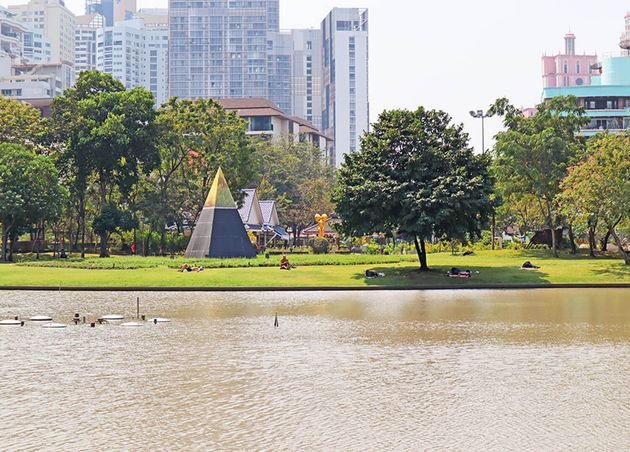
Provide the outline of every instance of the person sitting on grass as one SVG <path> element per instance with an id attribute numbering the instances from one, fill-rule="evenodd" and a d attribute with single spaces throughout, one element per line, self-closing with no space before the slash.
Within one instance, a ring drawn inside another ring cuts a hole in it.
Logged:
<path id="1" fill-rule="evenodd" d="M 462 270 L 458 268 L 454 267 L 446 274 L 450 277 L 455 278 L 469 278 L 472 276 L 472 272 L 469 270 Z"/>
<path id="2" fill-rule="evenodd" d="M 280 261 L 280 269 L 283 270 L 290 270 L 292 267 L 289 262 L 288 258 L 285 256 L 284 254 Z"/>
<path id="3" fill-rule="evenodd" d="M 192 269 L 187 263 L 183 263 L 185 264 L 182 264 L 178 271 L 179 272 L 191 272 L 192 270 Z"/>
<path id="4" fill-rule="evenodd" d="M 533 264 L 529 261 L 526 261 L 522 266 L 523 269 L 539 269 L 540 267 Z"/>

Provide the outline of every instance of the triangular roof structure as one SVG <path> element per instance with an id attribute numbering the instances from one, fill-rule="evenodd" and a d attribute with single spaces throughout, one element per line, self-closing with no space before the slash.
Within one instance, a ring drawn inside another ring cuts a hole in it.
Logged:
<path id="1" fill-rule="evenodd" d="M 243 191 L 244 195 L 243 206 L 238 210 L 244 224 L 251 225 L 261 225 L 264 223 L 264 219 L 260 204 L 258 200 L 256 189 L 244 189 Z"/>
<path id="2" fill-rule="evenodd" d="M 263 217 L 264 223 L 273 226 L 279 226 L 280 224 L 275 202 L 270 200 L 263 200 L 259 202 Z"/>
<path id="3" fill-rule="evenodd" d="M 221 168 L 219 168 L 199 218 L 197 222 L 185 254 L 185 258 L 222 258 L 243 257 L 252 258 L 256 256 L 256 251 L 252 245 L 243 225 L 242 221 Z"/>

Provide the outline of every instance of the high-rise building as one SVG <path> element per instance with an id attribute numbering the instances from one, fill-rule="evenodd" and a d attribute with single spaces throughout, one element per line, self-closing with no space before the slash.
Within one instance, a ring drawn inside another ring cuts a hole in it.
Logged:
<path id="1" fill-rule="evenodd" d="M 268 36 L 268 51 L 267 56 L 268 64 L 267 68 L 268 78 L 268 99 L 274 102 L 285 112 L 291 115 L 293 114 L 292 75 L 293 45 L 292 33 L 283 32 L 271 32 Z"/>
<path id="2" fill-rule="evenodd" d="M 136 19 L 119 22 L 114 27 L 105 27 L 97 31 L 97 69 L 110 75 L 119 80 L 129 89 L 140 86 L 150 90 L 153 94 L 158 105 L 167 100 L 167 69 L 168 47 L 168 27 L 147 27 L 142 19 Z"/>
<path id="3" fill-rule="evenodd" d="M 320 29 L 291 30 L 293 44 L 292 67 L 292 96 L 293 106 L 290 112 L 294 115 L 305 119 L 321 130 L 322 124 L 322 50 L 322 33 Z"/>
<path id="4" fill-rule="evenodd" d="M 324 20 L 321 27 L 322 33 L 323 57 L 322 128 L 324 133 L 334 138 L 334 150 L 329 157 L 332 165 L 341 165 L 345 154 L 356 151 L 359 147 L 362 134 L 369 130 L 368 71 L 368 13 L 367 9 L 349 8 L 334 8 Z"/>
<path id="5" fill-rule="evenodd" d="M 34 31 L 41 31 L 46 39 L 51 42 L 51 62 L 56 63 L 61 63 L 67 66 L 73 67 L 75 59 L 75 15 L 67 8 L 62 0 L 30 0 L 28 4 L 9 6 L 9 10 L 15 13 L 18 20 Z M 67 75 L 71 78 L 70 86 L 74 80 L 74 71 Z"/>
<path id="6" fill-rule="evenodd" d="M 170 26 L 169 49 L 169 86 L 170 96 L 177 96 L 181 98 L 239 98 L 248 97 L 269 98 L 268 55 L 269 32 L 278 32 L 279 24 L 279 0 L 236 1 L 230 0 L 198 0 L 194 2 L 179 0 L 169 0 L 169 22 Z"/>
<path id="7" fill-rule="evenodd" d="M 6 57 L 8 62 L 12 59 L 18 59 L 24 57 L 24 35 L 28 30 L 28 28 L 17 20 L 16 14 L 0 6 L 0 52 Z"/>
<path id="8" fill-rule="evenodd" d="M 24 39 L 24 57 L 28 60 L 34 63 L 47 63 L 51 62 L 52 56 L 52 43 L 46 38 L 41 30 L 35 31 L 28 29 L 24 33 L 23 37 Z"/>
<path id="9" fill-rule="evenodd" d="M 75 46 L 75 73 L 77 78 L 80 73 L 84 71 L 97 69 L 97 31 L 105 26 L 105 17 L 98 13 L 93 13 L 76 17 Z"/>
<path id="10" fill-rule="evenodd" d="M 86 0 L 85 7 L 86 14 L 101 14 L 105 19 L 105 26 L 113 26 L 117 22 L 132 19 L 134 18 L 137 10 L 137 5 L 136 0 Z"/>
<path id="11" fill-rule="evenodd" d="M 88 15 L 97 14 L 101 15 L 104 19 L 104 26 L 113 26 L 114 22 L 114 0 L 86 0 L 85 7 L 85 14 Z"/>
<path id="12" fill-rule="evenodd" d="M 544 88 L 566 87 L 587 85 L 591 85 L 591 77 L 599 74 L 597 67 L 597 55 L 577 54 L 575 45 L 576 39 L 575 34 L 569 33 L 565 36 L 565 47 L 564 52 L 551 56 L 542 56 L 543 80 L 543 84 Z"/>
<path id="13" fill-rule="evenodd" d="M 547 100 L 561 96 L 574 96 L 579 104 L 585 111 L 585 115 L 590 121 L 579 133 L 584 136 L 592 136 L 602 132 L 617 133 L 626 133 L 630 128 L 630 55 L 623 51 L 621 55 L 606 56 L 599 63 L 594 55 L 579 56 L 575 55 L 574 37 L 570 34 L 565 37 L 566 43 L 565 54 L 556 56 L 556 70 L 561 73 L 554 77 L 552 73 L 544 86 L 543 95 L 543 100 Z M 630 46 L 630 13 L 626 15 L 626 24 L 625 31 L 621 38 L 620 47 L 627 50 Z M 581 68 L 589 67 L 589 72 L 575 68 L 579 62 Z M 596 68 L 591 72 L 590 67 Z"/>

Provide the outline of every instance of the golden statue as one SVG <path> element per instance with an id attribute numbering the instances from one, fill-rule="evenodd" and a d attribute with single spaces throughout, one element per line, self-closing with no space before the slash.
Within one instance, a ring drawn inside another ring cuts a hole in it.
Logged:
<path id="1" fill-rule="evenodd" d="M 315 220 L 318 224 L 319 226 L 319 237 L 324 237 L 325 235 L 325 225 L 326 223 L 329 219 L 327 215 L 325 214 L 322 215 L 319 214 L 315 215 Z"/>

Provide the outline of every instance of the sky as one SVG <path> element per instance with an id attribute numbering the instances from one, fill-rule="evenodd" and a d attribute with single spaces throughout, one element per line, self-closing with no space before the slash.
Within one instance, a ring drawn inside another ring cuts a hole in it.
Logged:
<path id="1" fill-rule="evenodd" d="M 619 51 L 618 42 L 624 27 L 624 15 L 630 8 L 629 0 L 440 0 L 280 0 L 281 29 L 317 27 L 332 7 L 368 7 L 370 16 L 370 120 L 375 121 L 384 109 L 425 107 L 447 111 L 456 123 L 463 123 L 478 151 L 481 147 L 481 123 L 468 115 L 470 110 L 485 109 L 498 97 L 508 97 L 515 106 L 533 106 L 540 102 L 542 88 L 541 55 L 559 53 L 564 47 L 563 36 L 570 31 L 577 35 L 576 48 L 578 53 L 596 53 L 600 56 Z M 499 118 L 492 118 L 486 122 L 486 147 L 491 142 L 491 138 L 501 127 Z M 138 0 L 138 7 L 167 7 L 167 0 Z M 84 0 L 66 0 L 66 5 L 77 14 L 83 14 Z M 0 0 L 1 5 L 24 3 L 28 0 Z"/>

